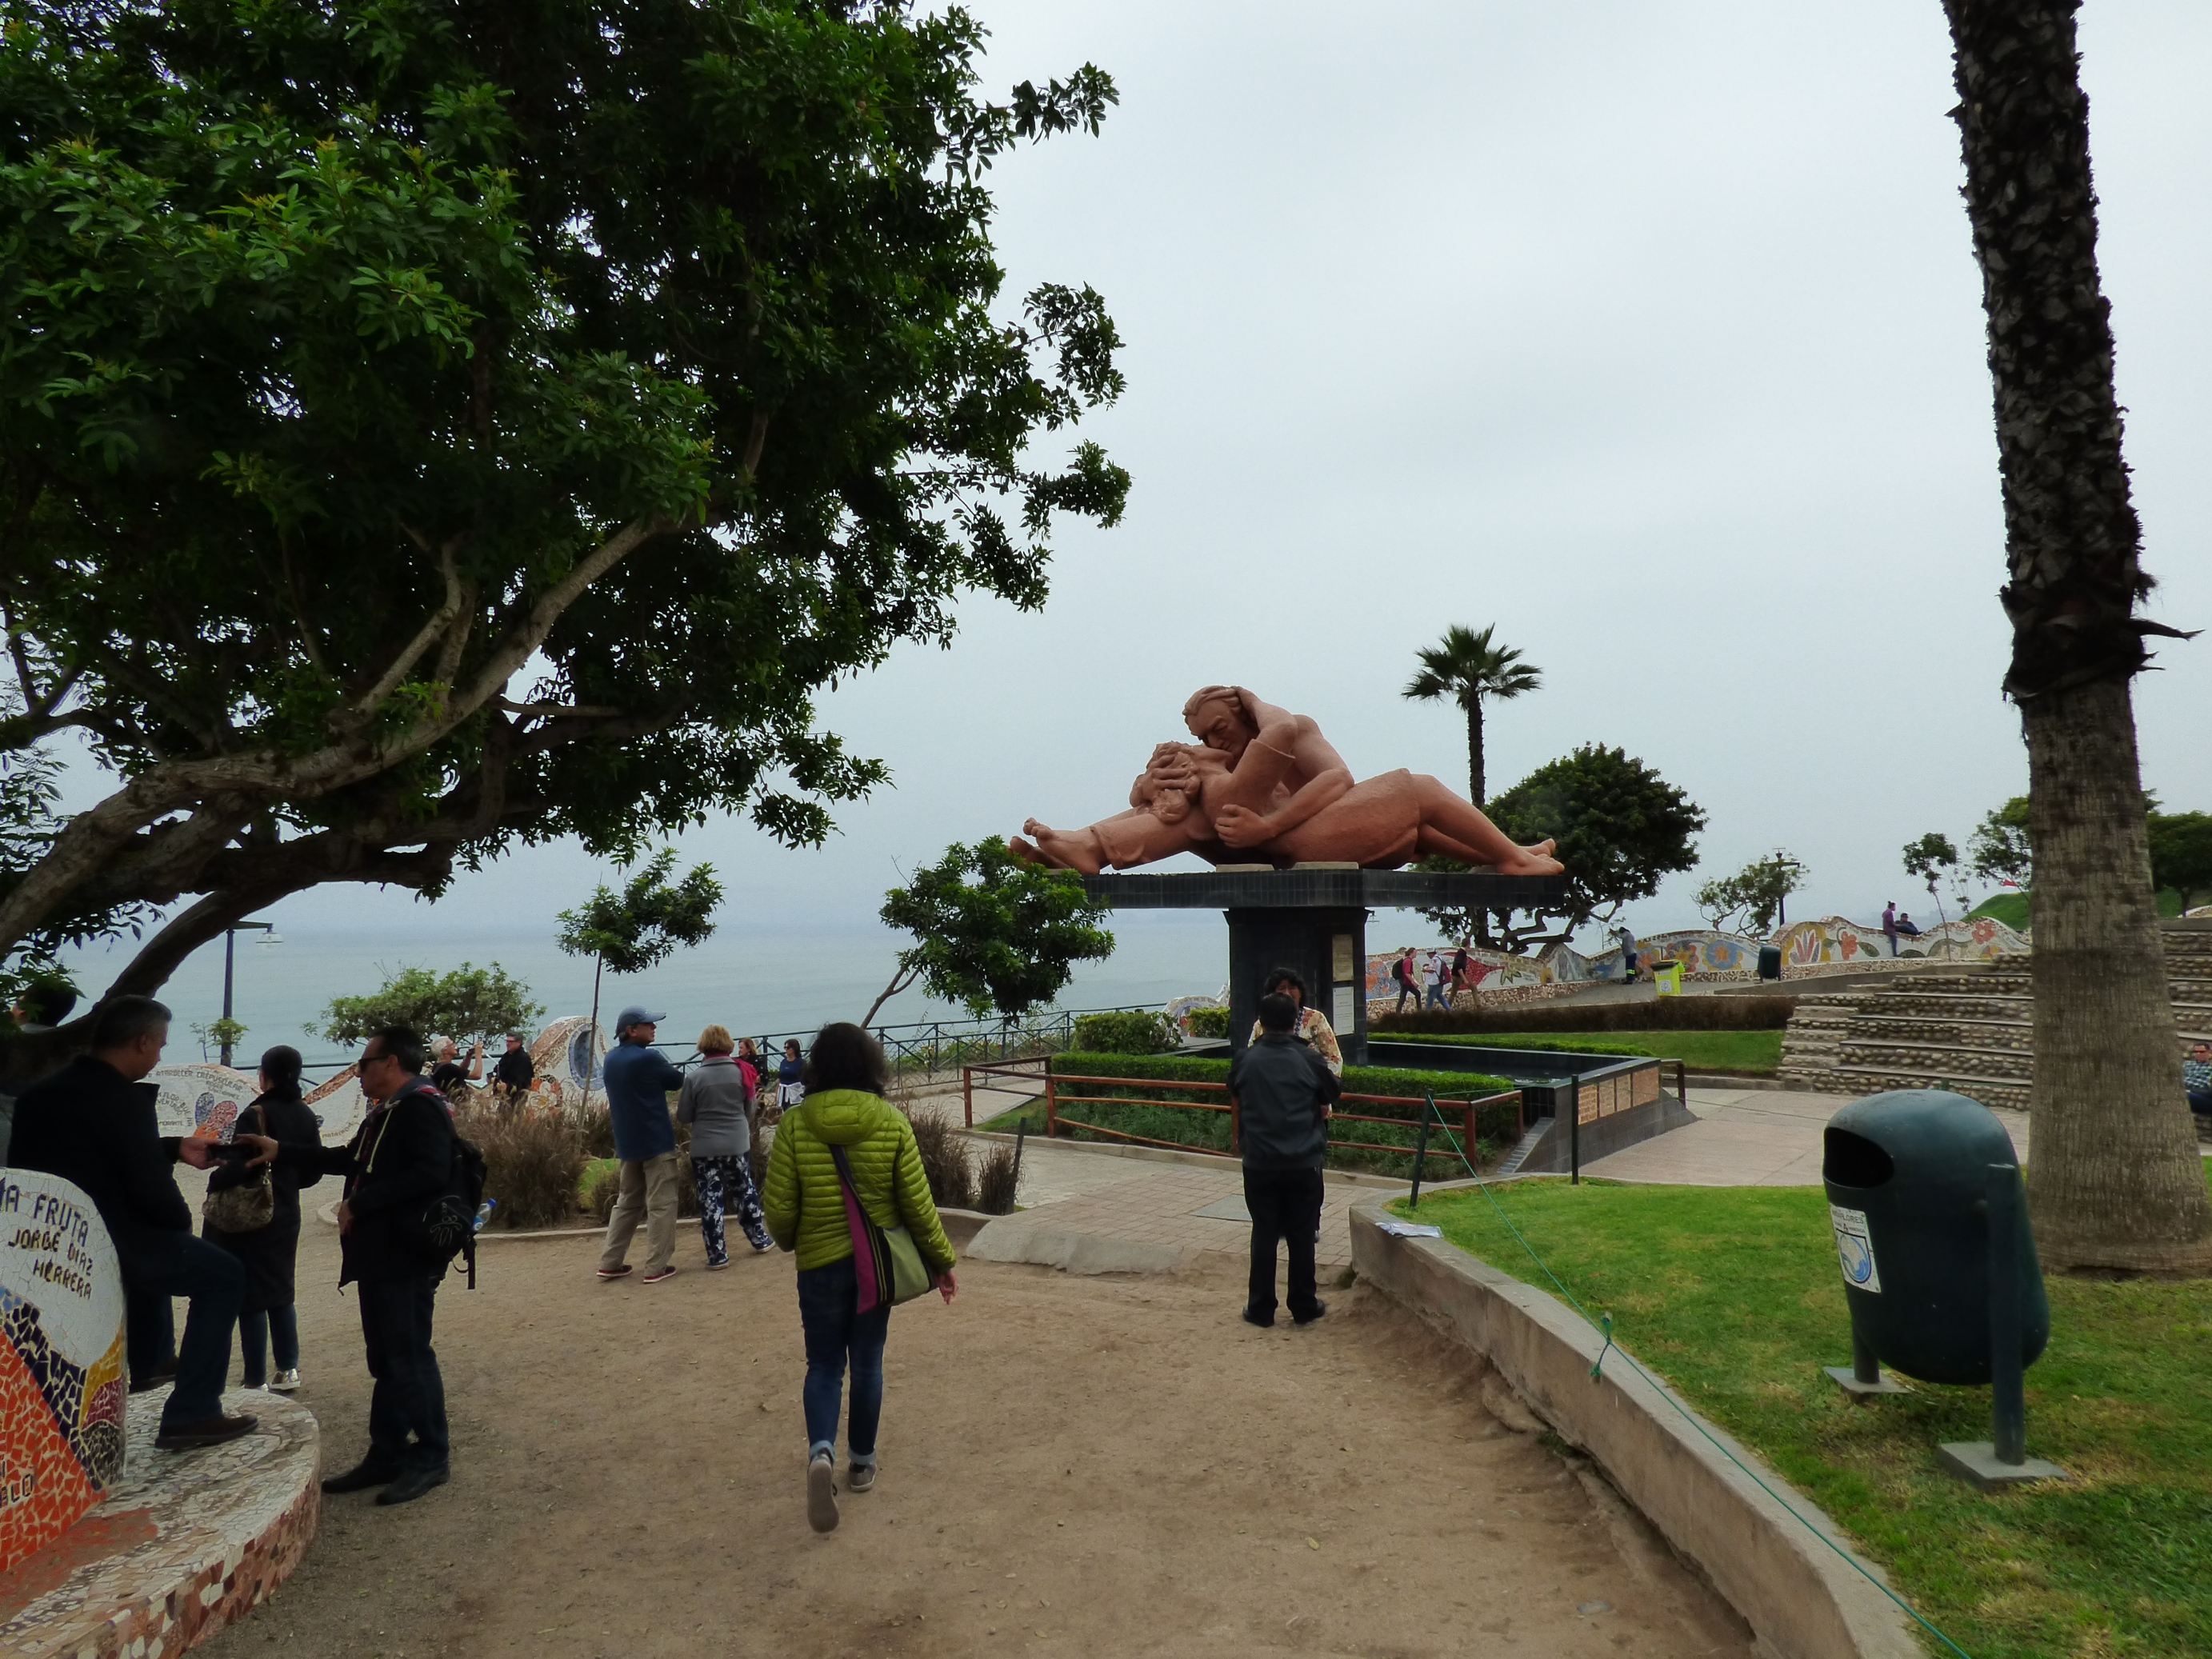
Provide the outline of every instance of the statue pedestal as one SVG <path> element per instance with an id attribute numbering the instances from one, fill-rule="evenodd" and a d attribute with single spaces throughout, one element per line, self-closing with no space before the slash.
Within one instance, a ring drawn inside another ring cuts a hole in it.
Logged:
<path id="1" fill-rule="evenodd" d="M 1262 979 L 1273 968 L 1287 967 L 1304 979 L 1309 1002 L 1328 1017 L 1347 1066 L 1367 1064 L 1367 1017 L 1364 995 L 1365 925 L 1376 908 L 1527 908 L 1564 895 L 1565 876 L 1521 877 L 1477 872 L 1449 873 L 1364 869 L 1346 865 L 1305 865 L 1282 871 L 1267 866 L 1227 866 L 1200 872 L 1085 876 L 1085 891 L 1121 908 L 1222 908 L 1230 928 L 1231 1042 L 1233 1054 L 1241 1052 L 1255 1018 Z"/>

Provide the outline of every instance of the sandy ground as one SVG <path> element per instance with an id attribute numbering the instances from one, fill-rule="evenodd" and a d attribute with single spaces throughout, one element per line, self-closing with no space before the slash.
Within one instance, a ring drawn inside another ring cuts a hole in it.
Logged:
<path id="1" fill-rule="evenodd" d="M 1331 1292 L 1331 1315 L 1310 1329 L 1253 1330 L 1236 1319 L 1243 1285 L 1231 1267 L 1169 1278 L 1071 1279 L 1042 1268 L 975 1264 L 950 1310 L 933 1299 L 894 1314 L 878 1488 L 844 1500 L 842 1528 L 819 1538 L 805 1525 L 799 1334 L 790 1258 L 746 1256 L 712 1274 L 688 1226 L 669 1284 L 597 1283 L 593 1242 L 556 1240 L 488 1245 L 475 1293 L 447 1281 L 438 1331 L 453 1435 L 453 1483 L 409 1507 L 377 1509 L 366 1493 L 330 1499 L 306 1563 L 271 1602 L 200 1650 L 212 1659 L 279 1651 L 289 1656 L 872 1656 L 1254 1654 L 1671 1656 L 1750 1653 L 1749 1631 L 1595 1477 L 1486 1411 L 1480 1367 L 1359 1285 Z M 368 1390 L 352 1297 L 337 1293 L 335 1233 L 310 1221 L 300 1264 L 306 1401 L 323 1423 L 325 1469 L 347 1468 L 362 1450 Z"/>

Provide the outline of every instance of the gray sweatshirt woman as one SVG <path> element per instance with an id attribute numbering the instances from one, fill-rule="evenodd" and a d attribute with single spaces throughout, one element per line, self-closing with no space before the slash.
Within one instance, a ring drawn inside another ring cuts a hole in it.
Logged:
<path id="1" fill-rule="evenodd" d="M 679 1095 L 677 1114 L 679 1121 L 691 1125 L 690 1157 L 701 1158 L 746 1155 L 750 1147 L 749 1094 L 742 1071 L 730 1054 L 707 1056 L 686 1072 Z"/>

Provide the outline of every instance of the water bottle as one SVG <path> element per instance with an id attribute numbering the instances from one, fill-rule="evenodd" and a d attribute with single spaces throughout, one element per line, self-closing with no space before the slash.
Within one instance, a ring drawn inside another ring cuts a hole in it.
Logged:
<path id="1" fill-rule="evenodd" d="M 481 1232 L 485 1225 L 497 1203 L 496 1199 L 487 1199 L 482 1203 L 474 1218 L 471 1232 Z"/>

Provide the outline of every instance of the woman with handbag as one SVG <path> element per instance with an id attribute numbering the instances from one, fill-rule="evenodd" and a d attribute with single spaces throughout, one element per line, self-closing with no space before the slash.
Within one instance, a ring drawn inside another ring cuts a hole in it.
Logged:
<path id="1" fill-rule="evenodd" d="M 884 1099 L 890 1078 L 883 1049 L 862 1027 L 837 1022 L 818 1032 L 805 1066 L 805 1099 L 785 1114 L 770 1154 L 763 1204 L 769 1231 L 777 1244 L 797 1252 L 799 1299 L 807 1363 L 803 1399 L 809 1445 L 808 1515 L 815 1531 L 827 1533 L 838 1524 L 834 1448 L 846 1369 L 852 1370 L 847 1488 L 858 1494 L 875 1484 L 883 1385 L 883 1357 L 890 1306 L 937 1289 L 948 1304 L 955 1296 L 954 1255 L 928 1189 L 910 1121 Z"/>
<path id="2" fill-rule="evenodd" d="M 210 1178 L 203 1219 L 203 1237 L 239 1258 L 246 1269 L 246 1291 L 239 1320 L 244 1387 L 289 1392 L 301 1387 L 298 1331 L 295 1299 L 295 1265 L 301 1222 L 299 1190 L 320 1181 L 320 1173 L 280 1163 L 250 1170 L 234 1165 L 221 1166 Z M 234 1130 L 280 1141 L 319 1142 L 320 1122 L 303 1102 L 301 1085 L 301 1056 L 295 1048 L 280 1045 L 265 1051 L 259 1062 L 259 1097 L 240 1114 Z M 273 1341 L 275 1376 L 267 1370 Z"/>

